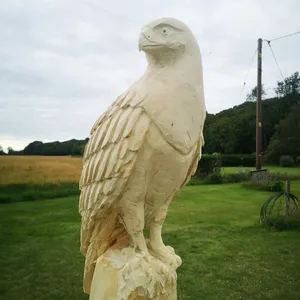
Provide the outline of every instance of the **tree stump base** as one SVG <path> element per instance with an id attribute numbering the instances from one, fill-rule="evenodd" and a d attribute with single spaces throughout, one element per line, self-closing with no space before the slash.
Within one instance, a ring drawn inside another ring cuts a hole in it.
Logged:
<path id="1" fill-rule="evenodd" d="M 176 255 L 172 247 L 168 246 L 169 251 L 172 255 L 174 263 L 168 264 L 155 257 L 151 256 L 146 257 L 139 253 L 136 253 L 133 248 L 128 247 L 121 250 L 117 249 L 112 250 L 108 250 L 105 254 L 98 258 L 91 286 L 90 300 L 169 300 L 177 300 L 177 278 L 176 269 L 181 265 L 181 261 L 180 257 Z"/>

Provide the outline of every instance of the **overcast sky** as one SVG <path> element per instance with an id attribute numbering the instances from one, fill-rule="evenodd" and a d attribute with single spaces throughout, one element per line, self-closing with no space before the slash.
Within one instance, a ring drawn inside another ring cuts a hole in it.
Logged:
<path id="1" fill-rule="evenodd" d="M 212 0 L 208 1 L 196 0 L 153 0 L 149 1 L 127 0 L 0 0 L 0 144 L 5 148 L 11 146 L 17 151 L 36 139 L 42 141 L 67 140 L 73 138 L 81 139 L 87 137 L 96 118 L 112 103 L 119 94 L 141 76 L 145 69 L 146 63 L 143 52 L 138 51 L 137 41 L 140 29 L 147 22 L 160 17 L 175 17 L 186 23 L 196 35 L 202 54 L 206 102 L 208 113 L 215 113 L 244 102 L 246 93 L 256 84 L 256 58 L 251 62 L 259 37 L 270 39 L 300 30 L 299 12 L 300 8 L 300 0 Z M 289 76 L 294 72 L 300 70 L 300 34 L 271 43 L 284 77 Z M 273 88 L 281 77 L 267 44 L 263 45 L 263 82 L 269 95 L 273 95 Z M 244 90 L 242 84 L 249 70 Z"/>

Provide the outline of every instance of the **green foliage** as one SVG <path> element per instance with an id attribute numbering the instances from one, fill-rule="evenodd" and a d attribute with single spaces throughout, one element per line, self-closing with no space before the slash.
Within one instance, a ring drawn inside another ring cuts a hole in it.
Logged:
<path id="1" fill-rule="evenodd" d="M 267 150 L 266 157 L 267 161 L 272 162 L 279 162 L 280 156 L 285 155 L 289 155 L 295 158 L 300 152 L 300 117 L 299 119 L 300 113 L 300 97 L 298 97 L 299 104 L 295 105 L 291 108 L 291 112 L 286 118 L 282 120 L 276 128 L 276 131 L 274 135 L 271 140 Z"/>
<path id="2" fill-rule="evenodd" d="M 248 172 L 243 172 L 229 173 L 225 173 L 221 172 L 223 173 L 215 173 L 210 175 L 204 179 L 204 183 L 207 184 L 214 184 L 233 183 L 237 183 L 244 182 L 248 181 L 250 177 L 250 173 Z"/>
<path id="3" fill-rule="evenodd" d="M 223 166 L 229 167 L 240 166 L 251 167 L 255 166 L 255 163 L 256 159 L 255 155 L 249 154 L 248 155 L 242 154 L 224 155 L 226 154 L 222 155 L 221 154 L 221 158 Z"/>
<path id="4" fill-rule="evenodd" d="M 73 195 L 79 195 L 79 189 L 77 183 L 62 183 L 58 184 L 45 184 L 41 185 L 33 184 L 20 184 L 0 185 L 0 204 L 7 203 L 21 202 L 28 201 L 36 201 L 44 199 L 51 199 L 61 197 L 65 197 Z"/>
<path id="5" fill-rule="evenodd" d="M 246 99 L 248 101 L 256 101 L 257 97 L 257 86 L 256 86 L 247 94 Z M 266 94 L 263 84 L 262 86 L 261 95 L 263 96 L 267 95 Z"/>
<path id="6" fill-rule="evenodd" d="M 261 191 L 276 192 L 280 192 L 284 190 L 284 183 L 281 181 L 277 181 L 269 180 L 266 182 L 257 182 L 249 181 L 245 183 L 243 183 L 243 187 L 250 189 L 258 190 Z"/>
<path id="7" fill-rule="evenodd" d="M 295 73 L 291 75 L 291 76 L 284 79 L 284 81 L 279 81 L 277 82 L 277 86 L 275 89 L 275 91 L 278 96 L 278 97 L 289 96 L 293 96 L 300 93 L 300 79 L 299 72 L 295 72 Z"/>
<path id="8" fill-rule="evenodd" d="M 221 154 L 211 155 L 203 154 L 199 163 L 201 169 L 201 164 L 203 165 L 207 164 L 209 166 L 208 168 L 209 172 L 207 172 L 208 174 L 212 173 L 216 163 L 220 161 L 221 166 L 226 167 L 236 167 L 240 166 L 251 167 L 255 166 L 255 155 L 249 154 Z"/>
<path id="9" fill-rule="evenodd" d="M 204 181 L 205 184 L 222 184 L 223 182 L 223 178 L 222 174 L 218 173 L 214 173 L 210 175 L 205 178 Z"/>
<path id="10" fill-rule="evenodd" d="M 209 175 L 213 173 L 214 164 L 216 159 L 216 157 L 212 155 L 202 155 L 202 156 L 199 162 L 198 163 L 198 167 L 195 176 L 199 177 L 197 178 L 202 178 Z"/>
<path id="11" fill-rule="evenodd" d="M 240 153 L 251 153 L 255 151 L 255 104 L 248 102 L 228 110 L 223 111 L 215 115 L 208 114 L 205 122 L 204 133 L 206 143 L 203 149 L 204 153 L 221 153 L 225 154 Z"/>
<path id="12" fill-rule="evenodd" d="M 279 172 L 269 172 L 268 175 L 269 180 L 274 180 L 274 181 L 278 180 L 283 181 L 288 180 L 293 181 L 300 180 L 300 171 L 299 169 L 299 173 L 295 173 Z"/>
<path id="13" fill-rule="evenodd" d="M 242 171 L 237 171 L 239 172 L 231 173 L 225 173 L 223 176 L 223 182 L 226 183 L 234 183 L 245 182 L 249 180 L 251 175 L 250 176 L 250 172 Z"/>
<path id="14" fill-rule="evenodd" d="M 54 142 L 44 143 L 40 141 L 35 141 L 31 143 L 27 146 L 21 151 L 12 151 L 8 154 L 13 155 L 34 155 L 57 156 L 64 156 L 68 155 L 77 156 L 82 156 L 84 151 L 85 146 L 88 142 L 88 138 L 84 140 L 78 140 L 74 139 L 67 141 L 62 142 L 56 141 Z"/>
<path id="15" fill-rule="evenodd" d="M 296 162 L 296 165 L 300 166 L 300 156 L 297 156 L 296 159 L 295 164 Z"/>
<path id="16" fill-rule="evenodd" d="M 6 155 L 6 154 L 3 150 L 3 148 L 0 144 L 0 155 Z"/>
<path id="17" fill-rule="evenodd" d="M 187 185 L 189 186 L 193 186 L 200 185 L 204 184 L 204 183 L 203 179 L 201 179 L 197 177 L 192 177 L 190 181 L 189 181 Z"/>
<path id="18" fill-rule="evenodd" d="M 204 153 L 220 153 L 227 154 L 238 153 L 247 154 L 255 152 L 256 103 L 249 101 L 247 101 L 242 104 L 215 114 L 207 114 L 204 129 L 205 145 L 203 149 Z M 263 100 L 262 103 L 263 125 L 262 130 L 262 148 L 263 152 L 266 151 L 271 139 L 276 131 L 276 127 L 280 121 L 288 117 L 293 111 L 295 106 L 300 103 L 300 98 L 299 89 L 294 93 L 285 93 L 282 97 Z M 286 136 L 287 139 L 294 135 L 287 131 Z M 279 158 L 274 160 L 278 163 Z M 256 91 L 252 91 L 254 96 L 255 92 Z"/>
<path id="19" fill-rule="evenodd" d="M 282 167 L 293 167 L 294 165 L 294 161 L 293 157 L 292 157 L 288 155 L 284 155 L 280 157 L 279 165 Z"/>

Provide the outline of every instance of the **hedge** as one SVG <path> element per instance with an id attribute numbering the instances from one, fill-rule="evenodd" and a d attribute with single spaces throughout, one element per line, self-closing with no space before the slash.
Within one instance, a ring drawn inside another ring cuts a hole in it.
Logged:
<path id="1" fill-rule="evenodd" d="M 199 161 L 197 170 L 195 175 L 198 177 L 203 177 L 213 173 L 213 170 L 215 166 L 218 161 L 220 162 L 222 167 L 237 167 L 242 166 L 251 167 L 255 167 L 256 158 L 255 155 L 251 154 L 233 154 L 213 155 L 203 154 L 200 161 Z"/>

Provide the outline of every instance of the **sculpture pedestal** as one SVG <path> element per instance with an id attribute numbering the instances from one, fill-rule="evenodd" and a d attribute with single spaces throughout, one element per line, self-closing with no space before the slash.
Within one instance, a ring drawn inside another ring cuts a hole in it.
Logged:
<path id="1" fill-rule="evenodd" d="M 176 270 L 181 264 L 181 259 L 174 252 L 173 248 L 167 247 L 170 251 L 169 256 L 171 253 L 173 263 L 167 264 L 156 258 L 152 257 L 143 257 L 143 255 L 135 252 L 133 248 L 128 247 L 121 250 L 108 250 L 105 254 L 98 258 L 91 286 L 90 300 L 144 300 L 148 299 L 155 300 L 177 300 L 176 284 L 177 278 Z"/>

